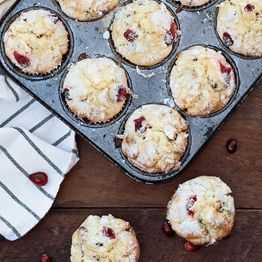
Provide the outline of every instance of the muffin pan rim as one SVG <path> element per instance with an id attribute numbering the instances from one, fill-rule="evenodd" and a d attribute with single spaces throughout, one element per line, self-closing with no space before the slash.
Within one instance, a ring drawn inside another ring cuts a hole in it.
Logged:
<path id="1" fill-rule="evenodd" d="M 191 7 L 187 5 L 183 5 L 180 3 L 175 3 L 178 1 L 174 0 L 166 0 L 169 2 L 174 5 L 177 5 L 177 8 L 181 8 L 181 11 L 194 12 L 202 11 L 202 10 L 206 9 L 215 4 L 220 0 L 210 0 L 205 4 L 203 4 L 199 6 L 191 6 Z"/>

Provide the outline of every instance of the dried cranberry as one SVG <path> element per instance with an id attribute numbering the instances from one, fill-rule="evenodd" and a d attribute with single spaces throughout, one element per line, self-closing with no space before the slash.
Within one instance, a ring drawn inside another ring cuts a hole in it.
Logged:
<path id="1" fill-rule="evenodd" d="M 15 50 L 13 54 L 16 60 L 20 65 L 25 66 L 29 66 L 30 64 L 30 59 L 24 55 L 21 54 L 16 51 Z"/>
<path id="2" fill-rule="evenodd" d="M 232 46 L 234 42 L 231 36 L 228 32 L 224 32 L 223 35 L 223 39 L 224 43 L 228 46 Z"/>
<path id="3" fill-rule="evenodd" d="M 118 89 L 117 100 L 117 102 L 121 102 L 125 100 L 129 95 L 129 94 L 126 88 L 122 86 Z"/>
<path id="4" fill-rule="evenodd" d="M 166 219 L 162 225 L 162 230 L 168 237 L 172 237 L 174 234 L 174 232 L 171 226 L 167 220 Z"/>
<path id="5" fill-rule="evenodd" d="M 193 252 L 199 249 L 201 247 L 199 246 L 193 245 L 191 242 L 187 241 L 184 243 L 184 247 L 186 251 Z"/>
<path id="6" fill-rule="evenodd" d="M 197 196 L 195 195 L 191 196 L 189 197 L 191 198 L 189 198 L 186 206 L 188 215 L 193 216 L 194 216 L 194 211 L 192 210 L 191 209 L 196 201 L 197 201 Z"/>
<path id="7" fill-rule="evenodd" d="M 51 258 L 49 256 L 45 254 L 43 254 L 40 258 L 40 262 L 52 262 Z"/>
<path id="8" fill-rule="evenodd" d="M 238 147 L 238 143 L 236 139 L 229 139 L 226 144 L 226 148 L 228 152 L 228 153 L 232 154 L 236 152 Z"/>
<path id="9" fill-rule="evenodd" d="M 255 8 L 255 6 L 251 4 L 247 4 L 244 9 L 244 10 L 248 12 L 252 12 Z"/>
<path id="10" fill-rule="evenodd" d="M 170 29 L 169 32 L 170 30 L 172 37 L 173 35 L 173 39 L 176 39 L 177 37 L 177 26 L 175 22 L 172 22 L 171 26 L 170 24 Z"/>
<path id="11" fill-rule="evenodd" d="M 109 238 L 111 239 L 115 239 L 116 238 L 115 235 L 114 231 L 110 228 L 108 227 L 103 227 L 103 235 L 104 235 Z"/>
<path id="12" fill-rule="evenodd" d="M 169 32 L 168 30 L 165 36 L 164 40 L 167 45 L 171 45 L 177 38 L 177 26 L 175 22 L 173 22 L 170 26 Z"/>
<path id="13" fill-rule="evenodd" d="M 232 70 L 232 68 L 228 66 L 228 67 L 222 63 L 220 61 L 219 65 L 220 63 L 220 70 L 222 74 L 230 74 Z"/>
<path id="14" fill-rule="evenodd" d="M 80 61 L 88 58 L 89 56 L 85 53 L 81 53 L 78 58 L 78 61 Z"/>
<path id="15" fill-rule="evenodd" d="M 127 29 L 124 33 L 124 37 L 128 40 L 126 41 L 132 42 L 138 37 L 137 33 L 134 31 L 130 29 Z"/>
<path id="16" fill-rule="evenodd" d="M 189 198 L 192 199 L 195 203 L 197 200 L 197 196 L 195 195 Z"/>
<path id="17" fill-rule="evenodd" d="M 193 210 L 189 209 L 188 208 L 187 212 L 189 216 L 193 217 L 195 213 Z"/>
<path id="18" fill-rule="evenodd" d="M 29 176 L 29 179 L 35 184 L 39 186 L 45 186 L 48 182 L 48 178 L 47 174 L 46 174 L 42 172 L 36 172 L 38 173 L 34 173 Z"/>
<path id="19" fill-rule="evenodd" d="M 143 121 L 145 121 L 145 117 L 142 116 L 134 120 L 135 127 L 135 131 L 138 131 L 142 126 Z"/>

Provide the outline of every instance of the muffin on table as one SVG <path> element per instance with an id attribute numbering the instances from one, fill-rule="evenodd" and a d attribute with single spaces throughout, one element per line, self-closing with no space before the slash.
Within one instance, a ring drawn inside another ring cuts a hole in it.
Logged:
<path id="1" fill-rule="evenodd" d="M 98 261 L 103 262 L 138 262 L 140 254 L 140 247 L 134 231 L 128 222 L 114 217 L 110 215 L 100 217 L 98 216 L 90 215 L 74 233 L 72 238 L 71 257 L 71 262 L 83 262 L 81 261 L 96 262 Z"/>
<path id="2" fill-rule="evenodd" d="M 226 0 L 220 4 L 217 19 L 217 31 L 221 39 L 228 48 L 237 53 L 245 56 L 256 57 L 262 57 L 262 0 Z"/>
<path id="3" fill-rule="evenodd" d="M 119 54 L 133 64 L 141 66 L 152 66 L 158 64 L 170 54 L 173 48 L 173 44 L 177 41 L 180 32 L 174 18 L 163 3 L 159 3 L 153 0 L 138 0 L 130 3 L 120 8 L 120 9 L 115 15 L 111 28 L 111 34 L 115 49 Z"/>
<path id="4" fill-rule="evenodd" d="M 21 13 L 10 25 L 3 37 L 4 44 L 4 48 L 6 55 L 13 64 L 25 73 L 31 75 L 45 75 L 50 73 L 61 65 L 65 56 L 69 50 L 69 34 L 62 21 L 52 12 L 45 9 L 38 8 L 36 9 L 28 10 Z"/>
<path id="5" fill-rule="evenodd" d="M 231 190 L 220 178 L 211 176 L 201 176 L 190 180 L 180 185 L 170 201 L 169 201 L 167 209 L 167 219 L 172 228 L 176 233 L 176 234 L 197 246 L 214 244 L 216 241 L 226 237 L 231 233 L 234 223 L 235 211 L 234 200 L 231 194 Z"/>
<path id="6" fill-rule="evenodd" d="M 131 93 L 128 84 L 127 76 L 125 70 L 115 63 L 112 59 L 104 57 L 98 58 L 88 58 L 80 61 L 70 67 L 63 84 L 62 91 L 66 105 L 73 114 L 84 121 L 95 124 L 98 123 L 105 123 L 111 120 L 121 112 L 125 105 Z"/>
<path id="7" fill-rule="evenodd" d="M 178 2 L 182 5 L 188 7 L 200 7 L 209 3 L 215 0 L 178 0 L 180 1 L 176 1 L 174 2 Z"/>
<path id="8" fill-rule="evenodd" d="M 86 0 L 80 0 L 76 1 L 68 0 L 56 0 L 59 4 L 63 12 L 68 16 L 74 19 L 81 21 L 88 21 L 100 18 L 113 9 L 119 4 L 119 0 L 98 0 L 94 1 Z"/>
<path id="9" fill-rule="evenodd" d="M 167 173 L 179 169 L 181 164 L 181 160 L 185 153 L 188 143 L 188 125 L 181 115 L 174 109 L 166 105 L 154 104 L 147 104 L 149 105 L 144 105 L 134 111 L 128 119 L 125 125 L 123 134 L 121 135 L 122 139 L 121 149 L 123 153 L 131 164 L 143 171 L 150 173 Z"/>
<path id="10" fill-rule="evenodd" d="M 179 53 L 170 74 L 170 86 L 175 103 L 188 114 L 192 116 L 207 116 L 212 113 L 214 113 L 224 108 L 232 97 L 236 88 L 236 84 L 235 73 L 233 68 L 222 54 L 221 52 L 207 47 L 199 46 L 193 46 Z"/>

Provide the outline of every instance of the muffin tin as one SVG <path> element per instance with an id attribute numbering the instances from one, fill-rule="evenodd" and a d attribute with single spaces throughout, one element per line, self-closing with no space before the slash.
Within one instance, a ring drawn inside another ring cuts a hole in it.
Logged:
<path id="1" fill-rule="evenodd" d="M 163 1 L 174 13 L 179 10 L 176 15 L 182 32 L 179 43 L 170 56 L 157 67 L 149 68 L 139 68 L 128 63 L 112 50 L 113 46 L 109 39 L 105 39 L 113 16 L 113 12 L 98 20 L 90 22 L 78 22 L 64 15 L 55 0 L 18 0 L 6 16 L 1 20 L 0 27 L 1 44 L 0 61 L 7 73 L 25 89 L 44 105 L 84 137 L 107 157 L 123 169 L 126 174 L 134 179 L 148 183 L 155 183 L 168 180 L 179 174 L 183 170 L 212 135 L 240 102 L 255 86 L 256 82 L 262 77 L 262 59 L 253 59 L 237 55 L 228 50 L 219 39 L 215 30 L 216 10 L 216 4 L 223 1 L 214 1 L 200 8 L 187 8 L 183 10 L 173 1 Z M 141 171 L 131 165 L 125 158 L 115 142 L 116 135 L 122 132 L 125 121 L 132 112 L 142 104 L 161 103 L 176 107 L 183 115 L 189 124 L 190 134 L 190 142 L 186 153 L 182 160 L 181 168 L 177 171 L 165 174 L 149 174 Z M 84 53 L 92 57 L 99 55 L 106 56 L 120 62 L 127 72 L 135 95 L 127 104 L 126 108 L 116 120 L 104 125 L 87 125 L 69 113 L 63 102 L 60 91 L 64 76 L 67 70 L 67 65 L 78 61 L 79 55 Z M 207 117 L 191 117 L 182 112 L 177 108 L 170 94 L 167 80 L 173 63 L 177 54 L 188 47 L 197 44 L 211 46 L 222 51 L 231 62 L 236 72 L 238 88 L 228 105 L 222 110 Z M 69 53 L 62 66 L 56 72 L 44 77 L 36 77 L 24 75 L 11 65 L 5 55 L 3 45 L 3 35 L 13 17 L 23 9 L 32 8 L 32 6 L 48 8 L 56 12 L 68 27 L 71 40 Z"/>

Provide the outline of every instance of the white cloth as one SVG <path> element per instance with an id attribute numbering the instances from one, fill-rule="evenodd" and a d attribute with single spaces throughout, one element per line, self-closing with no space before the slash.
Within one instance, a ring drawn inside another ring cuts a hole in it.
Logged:
<path id="1" fill-rule="evenodd" d="M 74 132 L 62 122 L 30 96 L 11 80 L 2 75 L 0 70 L 0 168 L 0 234 L 5 238 L 9 240 L 15 240 L 23 236 L 35 226 L 46 214 L 51 207 L 66 173 L 75 165 L 78 160 L 78 153 L 76 147 Z M 48 183 L 42 187 L 37 186 L 29 179 L 29 175 L 37 172 L 45 172 L 48 176 Z M 7 3 L 14 2 L 13 0 L 9 0 L 0 5 L 0 17 L 3 9 L 7 10 Z"/>

